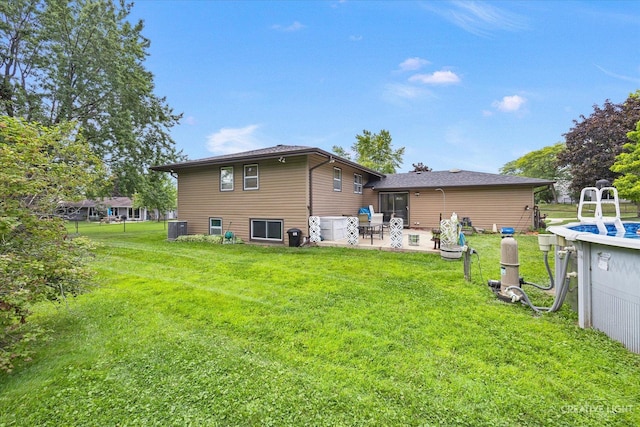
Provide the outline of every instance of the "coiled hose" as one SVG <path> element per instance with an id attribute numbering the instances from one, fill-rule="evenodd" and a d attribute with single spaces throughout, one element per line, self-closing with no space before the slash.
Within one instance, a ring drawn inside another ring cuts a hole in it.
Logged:
<path id="1" fill-rule="evenodd" d="M 512 292 L 520 295 L 522 303 L 530 307 L 536 312 L 554 312 L 560 309 L 566 297 L 569 287 L 570 278 L 567 276 L 567 272 L 571 258 L 571 254 L 575 249 L 572 247 L 565 247 L 566 253 L 561 269 L 560 279 L 554 301 L 551 307 L 542 307 L 534 305 L 525 291 L 517 286 L 510 286 L 505 289 L 505 292 Z M 547 253 L 545 253 L 545 259 L 548 271 L 552 284 L 548 289 L 553 287 L 553 276 L 548 264 Z"/>

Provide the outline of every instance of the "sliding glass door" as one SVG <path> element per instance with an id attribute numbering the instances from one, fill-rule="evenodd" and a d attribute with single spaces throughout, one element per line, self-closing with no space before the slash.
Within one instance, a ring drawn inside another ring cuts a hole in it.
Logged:
<path id="1" fill-rule="evenodd" d="M 409 226 L 409 215 L 408 204 L 409 192 L 391 192 L 389 193 L 380 193 L 379 197 L 380 205 L 380 210 L 384 215 L 384 221 L 388 222 L 392 215 L 398 218 L 402 218 L 405 227 Z"/>

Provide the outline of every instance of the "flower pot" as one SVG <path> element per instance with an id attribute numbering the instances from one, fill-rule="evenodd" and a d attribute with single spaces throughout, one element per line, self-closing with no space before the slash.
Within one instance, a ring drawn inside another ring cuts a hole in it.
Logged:
<path id="1" fill-rule="evenodd" d="M 440 250 L 441 258 L 447 260 L 457 260 L 461 259 L 462 255 L 462 247 L 457 245 L 452 246 L 441 246 Z"/>

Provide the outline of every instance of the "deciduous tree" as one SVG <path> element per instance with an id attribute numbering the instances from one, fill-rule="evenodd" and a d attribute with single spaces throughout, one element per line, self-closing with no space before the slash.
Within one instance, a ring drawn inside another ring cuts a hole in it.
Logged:
<path id="1" fill-rule="evenodd" d="M 617 156 L 614 164 L 611 169 L 614 172 L 621 174 L 614 182 L 614 185 L 618 190 L 621 197 L 640 203 L 640 121 L 637 122 L 635 131 L 629 132 L 627 136 L 630 142 L 624 145 L 624 151 Z"/>
<path id="2" fill-rule="evenodd" d="M 145 169 L 152 164 L 161 164 L 181 159 L 168 132 L 181 119 L 167 104 L 166 99 L 154 95 L 153 75 L 143 67 L 150 43 L 142 34 L 142 22 L 130 23 L 128 19 L 132 4 L 110 0 L 13 0 L 0 3 L 3 20 L 0 26 L 0 113 L 52 125 L 68 121 L 76 121 L 81 125 L 85 139 L 95 154 L 102 158 L 112 176 L 113 194 L 132 195 L 145 177 Z"/>
<path id="3" fill-rule="evenodd" d="M 558 156 L 565 148 L 565 144 L 560 142 L 550 146 L 544 147 L 539 150 L 532 151 L 517 159 L 507 163 L 500 169 L 500 173 L 504 175 L 512 175 L 553 180 L 557 182 L 562 182 L 569 179 L 568 167 L 561 167 L 558 163 Z M 551 201 L 557 202 L 557 194 L 554 188 L 536 194 L 538 200 Z"/>
<path id="4" fill-rule="evenodd" d="M 75 123 L 65 123 L 52 127 L 44 127 L 5 116 L 0 117 L 0 370 L 11 370 L 15 358 L 27 358 L 29 353 L 28 342 L 40 333 L 26 322 L 29 312 L 29 305 L 42 299 L 59 300 L 66 295 L 79 293 L 87 283 L 90 273 L 84 266 L 90 244 L 82 238 L 68 239 L 63 221 L 54 214 L 60 202 L 79 198 L 104 175 L 101 160 L 90 152 L 84 140 L 78 136 Z"/>
<path id="5" fill-rule="evenodd" d="M 363 130 L 363 135 L 356 135 L 356 142 L 350 147 L 355 155 L 355 161 L 361 165 L 379 172 L 386 173 L 395 173 L 397 169 L 401 164 L 405 149 L 403 146 L 395 151 L 392 147 L 392 138 L 388 131 L 383 129 L 377 135 L 367 130 Z M 335 145 L 332 150 L 337 154 L 347 158 L 351 158 L 343 148 Z"/>
<path id="6" fill-rule="evenodd" d="M 414 168 L 414 172 L 431 172 L 432 170 L 433 169 L 429 167 L 421 162 L 417 163 L 413 163 L 412 165 Z"/>
<path id="7" fill-rule="evenodd" d="M 177 190 L 175 184 L 167 174 L 155 173 L 151 173 L 151 176 L 144 180 L 144 185 L 139 187 L 139 191 L 134 194 L 133 201 L 135 208 L 139 208 L 144 207 L 157 210 L 158 214 L 157 220 L 159 221 L 162 215 L 177 208 Z"/>
<path id="8" fill-rule="evenodd" d="M 572 178 L 571 189 L 574 194 L 579 194 L 581 189 L 588 186 L 594 186 L 596 181 L 600 179 L 606 179 L 612 182 L 618 177 L 618 173 L 611 170 L 617 155 L 621 153 L 623 147 L 628 141 L 627 133 L 634 130 L 636 124 L 640 119 L 640 90 L 632 94 L 622 104 L 615 104 L 607 99 L 602 107 L 594 105 L 594 112 L 588 117 L 580 115 L 580 121 L 574 119 L 574 127 L 565 135 L 566 147 L 558 156 L 560 165 L 569 167 Z"/>

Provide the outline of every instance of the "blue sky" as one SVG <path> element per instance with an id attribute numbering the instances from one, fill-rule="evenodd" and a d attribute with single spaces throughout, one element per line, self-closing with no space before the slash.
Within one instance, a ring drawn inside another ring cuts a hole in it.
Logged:
<path id="1" fill-rule="evenodd" d="M 581 115 L 591 115 L 594 104 L 602 105 L 606 99 L 620 103 L 640 87 L 640 1 L 535 1 L 469 2 L 447 1 L 160 1 L 137 0 L 130 17 L 145 20 L 144 35 L 152 41 L 146 66 L 155 75 L 156 95 L 167 97 L 168 104 L 185 117 L 171 132 L 178 148 L 193 159 L 266 147 L 278 144 L 314 146 L 330 151 L 335 144 L 349 149 L 363 129 L 376 133 L 385 128 L 391 133 L 394 148 L 406 147 L 401 173 L 412 170 L 412 163 L 421 162 L 439 171 L 454 168 L 496 173 L 502 165 L 531 151 L 559 142 Z"/>

